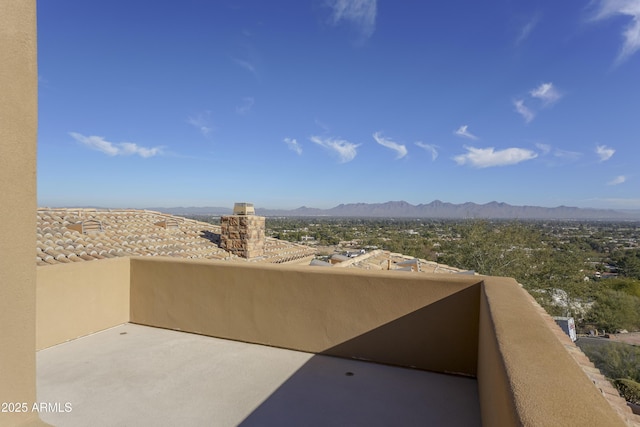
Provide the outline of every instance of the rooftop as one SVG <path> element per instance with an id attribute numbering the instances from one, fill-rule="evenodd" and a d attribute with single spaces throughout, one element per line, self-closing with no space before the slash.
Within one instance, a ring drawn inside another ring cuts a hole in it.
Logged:
<path id="1" fill-rule="evenodd" d="M 137 325 L 129 323 L 40 351 L 37 356 L 38 378 L 38 401 L 72 403 L 71 412 L 41 413 L 43 420 L 59 427 L 131 425 L 176 426 L 217 426 L 288 425 L 325 426 L 329 425 L 404 426 L 421 425 L 480 426 L 477 383 L 474 379 L 269 347 Z"/>
<path id="2" fill-rule="evenodd" d="M 209 223 L 149 210 L 129 209 L 51 208 L 39 208 L 37 212 L 36 243 L 36 265 L 41 266 L 106 259 L 127 256 L 166 256 L 176 258 L 211 260 L 245 261 L 220 247 L 220 237 L 221 227 Z M 403 263 L 417 261 L 415 272 L 458 273 L 459 269 L 383 250 L 374 250 L 342 262 L 335 266 L 373 270 L 400 269 Z M 249 260 L 260 263 L 285 264 L 309 264 L 317 251 L 312 247 L 267 237 L 265 243 L 263 256 Z"/>
<path id="3" fill-rule="evenodd" d="M 87 261 L 126 256 L 166 256 L 189 259 L 230 260 L 240 260 L 220 247 L 220 226 L 154 211 L 131 209 L 39 208 L 37 212 L 36 245 L 36 264 L 41 266 L 56 264 Z M 265 244 L 265 254 L 254 262 L 277 263 L 299 262 L 308 263 L 315 253 L 313 248 L 267 237 Z"/>
<path id="4" fill-rule="evenodd" d="M 554 425 L 588 425 L 592 419 L 603 425 L 634 425 L 634 417 L 624 403 L 611 406 L 607 400 L 615 402 L 615 390 L 603 388 L 579 364 L 556 326 L 513 279 L 447 274 L 409 274 L 398 271 L 367 271 L 353 269 L 174 259 L 165 257 L 122 257 L 94 262 L 63 264 L 37 268 L 36 343 L 38 350 L 38 398 L 73 404 L 72 413 L 40 414 L 58 425 L 81 425 L 93 417 L 106 417 L 105 424 L 129 420 L 157 425 L 159 419 L 170 425 L 189 408 L 183 423 L 229 425 L 321 424 L 329 418 L 339 424 L 361 417 L 362 425 L 374 425 L 368 418 L 389 425 L 378 411 L 404 418 L 402 424 L 474 425 L 536 425 L 551 419 Z"/>
<path id="5" fill-rule="evenodd" d="M 258 424 L 279 421 L 282 416 L 303 417 L 304 424 L 316 421 L 305 414 L 334 417 L 351 416 L 341 404 L 363 405 L 363 401 L 337 393 L 361 385 L 369 394 L 363 415 L 383 417 L 381 408 L 392 407 L 403 416 L 421 418 L 439 396 L 411 400 L 436 389 L 445 396 L 450 390 L 449 381 L 476 385 L 477 404 L 462 405 L 471 396 L 462 388 L 454 390 L 456 410 L 433 424 L 450 425 L 467 416 L 489 426 L 529 425 L 594 426 L 633 425 L 633 417 L 609 404 L 610 400 L 576 362 L 576 357 L 527 295 L 512 278 L 367 270 L 357 269 L 225 262 L 205 257 L 196 260 L 178 256 L 143 256 L 136 253 L 139 237 L 118 242 L 129 255 L 91 262 L 74 262 L 72 254 L 50 255 L 57 263 L 34 268 L 32 235 L 35 228 L 38 76 L 35 0 L 0 1 L 0 81 L 5 89 L 0 100 L 0 147 L 5 161 L 0 169 L 0 236 L 0 402 L 68 403 L 78 415 L 93 410 L 90 424 L 123 424 L 115 407 L 119 394 L 133 389 L 128 402 L 125 424 L 145 425 L 161 402 L 174 392 L 177 406 L 192 402 L 199 406 L 173 415 L 183 424 L 191 417 L 204 417 L 211 422 L 225 422 L 226 413 L 210 411 L 231 402 L 225 392 L 243 390 L 230 409 L 230 423 Z M 1 426 L 42 426 L 46 413 L 0 411 Z M 106 233 L 111 222 L 90 218 L 76 233 Z M 223 396 L 208 388 L 213 382 L 196 367 L 210 356 L 218 362 L 200 365 L 206 374 L 222 374 Z M 50 231 L 41 230 L 43 241 L 71 238 L 48 224 Z M 383 376 L 399 385 L 389 393 L 375 392 Z M 84 371 L 96 357 L 112 365 L 98 367 L 97 378 Z M 301 400 L 309 395 L 316 412 L 298 411 L 307 408 Z M 228 358 L 237 359 L 241 354 L 250 356 L 227 369 Z M 164 344 L 157 348 L 150 337 L 158 332 Z M 169 232 L 175 224 L 167 221 L 158 227 Z M 240 386 L 240 379 L 252 381 L 249 388 Z M 215 347 L 218 339 L 226 340 L 224 348 Z M 109 390 L 98 399 L 90 394 Z M 275 347 L 279 356 L 267 356 Z M 37 357 L 41 369 L 36 378 Z"/>

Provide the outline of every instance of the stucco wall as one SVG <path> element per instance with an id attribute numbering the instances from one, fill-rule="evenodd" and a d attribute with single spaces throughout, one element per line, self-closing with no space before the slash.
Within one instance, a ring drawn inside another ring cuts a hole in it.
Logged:
<path id="1" fill-rule="evenodd" d="M 478 381 L 483 425 L 568 426 L 609 426 L 626 425 L 582 371 L 536 311 L 524 292 L 513 279 L 491 277 L 484 280 L 480 300 L 480 333 L 478 359 Z"/>
<path id="2" fill-rule="evenodd" d="M 129 321 L 129 301 L 130 263 L 128 258 L 116 258 L 107 260 L 38 267 L 37 272 L 37 349 L 41 349 L 118 325 Z"/>
<path id="3" fill-rule="evenodd" d="M 625 425 L 576 364 L 533 307 L 527 296 L 513 279 L 475 276 L 417 275 L 404 272 L 383 272 L 367 273 L 351 270 L 287 266 L 272 266 L 135 257 L 38 268 L 38 337 L 40 346 L 46 346 L 122 323 L 126 321 L 177 330 L 316 353 L 363 359 L 436 371 L 477 375 L 483 425 L 576 426 Z"/>
<path id="4" fill-rule="evenodd" d="M 0 402 L 26 402 L 29 406 L 36 399 L 35 380 L 35 272 L 34 260 L 36 191 L 37 74 L 36 49 L 36 17 L 35 0 L 0 0 L 0 87 L 2 91 L 0 98 L 0 189 L 2 196 L 0 209 Z M 39 424 L 37 413 L 0 413 L 0 425 L 10 425 Z"/>
<path id="5" fill-rule="evenodd" d="M 402 272 L 367 273 L 346 270 L 332 271 L 322 267 L 266 266 L 243 264 L 174 261 L 165 259 L 131 258 L 131 322 L 310 352 L 358 358 L 437 371 L 476 375 L 479 289 L 475 278 L 468 276 L 417 276 Z"/>

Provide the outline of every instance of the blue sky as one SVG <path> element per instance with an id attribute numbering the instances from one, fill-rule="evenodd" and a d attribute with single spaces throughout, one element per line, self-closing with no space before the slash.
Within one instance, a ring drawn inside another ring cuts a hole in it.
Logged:
<path id="1" fill-rule="evenodd" d="M 61 0 L 38 2 L 39 99 L 38 196 L 40 206 L 164 207 L 183 206 L 232 206 L 235 201 L 248 201 L 264 208 L 331 207 L 341 203 L 403 200 L 417 205 L 437 199 L 453 203 L 497 201 L 520 205 L 640 209 L 640 0 L 548 1 L 491 0 L 434 2 L 377 0 L 250 0 L 112 1 Z"/>

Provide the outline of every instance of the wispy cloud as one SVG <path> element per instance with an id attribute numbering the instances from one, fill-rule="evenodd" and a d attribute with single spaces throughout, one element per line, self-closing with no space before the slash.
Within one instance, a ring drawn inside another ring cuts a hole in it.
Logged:
<path id="1" fill-rule="evenodd" d="M 578 152 L 560 149 L 556 148 L 553 153 L 553 156 L 560 159 L 571 161 L 575 161 L 579 159 L 582 155 L 582 153 Z"/>
<path id="2" fill-rule="evenodd" d="M 552 166 L 560 166 L 565 164 L 574 162 L 580 159 L 583 154 L 579 152 L 572 151 L 555 148 L 548 144 L 540 143 L 536 143 L 535 145 L 538 150 L 540 155 L 545 157 L 544 161 L 547 165 Z"/>
<path id="3" fill-rule="evenodd" d="M 459 155 L 454 157 L 454 161 L 459 165 L 469 165 L 478 168 L 483 168 L 499 166 L 513 165 L 518 163 L 536 158 L 537 154 L 531 150 L 520 148 L 509 148 L 495 151 L 494 147 L 482 148 L 478 148 L 469 146 L 465 146 L 467 153 Z"/>
<path id="4" fill-rule="evenodd" d="M 536 146 L 542 153 L 544 155 L 548 154 L 551 150 L 552 147 L 548 144 L 540 143 L 535 143 Z"/>
<path id="5" fill-rule="evenodd" d="M 526 123 L 530 123 L 536 116 L 537 112 L 536 110 L 547 108 L 561 99 L 563 95 L 551 82 L 543 83 L 528 92 L 530 97 L 525 99 L 521 98 L 514 100 L 513 103 L 516 112 L 522 116 Z M 535 107 L 530 107 L 531 103 L 533 103 Z M 527 103 L 528 105 L 524 104 L 528 99 Z"/>
<path id="6" fill-rule="evenodd" d="M 38 77 L 38 83 L 39 87 L 44 88 L 51 89 L 51 87 L 48 80 L 43 76 L 39 74 Z"/>
<path id="7" fill-rule="evenodd" d="M 363 42 L 372 36 L 375 30 L 375 25 L 377 10 L 377 0 L 327 0 L 327 5 L 332 9 L 332 13 L 330 21 L 333 25 L 337 25 L 342 21 L 347 21 L 355 26 L 359 34 L 359 42 Z"/>
<path id="8" fill-rule="evenodd" d="M 514 101 L 514 105 L 516 112 L 518 112 L 524 119 L 526 123 L 527 123 L 531 122 L 534 118 L 535 117 L 535 113 L 531 110 L 524 104 L 524 100 L 520 99 Z"/>
<path id="9" fill-rule="evenodd" d="M 518 45 L 528 38 L 531 33 L 538 23 L 541 15 L 537 14 L 531 18 L 521 29 L 517 39 L 516 40 L 516 45 Z"/>
<path id="10" fill-rule="evenodd" d="M 467 138 L 474 140 L 477 140 L 478 138 L 477 136 L 468 131 L 468 125 L 463 125 L 455 131 L 454 132 L 455 135 Z"/>
<path id="11" fill-rule="evenodd" d="M 75 140 L 88 147 L 106 154 L 110 156 L 121 156 L 138 155 L 144 158 L 152 157 L 158 155 L 163 154 L 162 147 L 155 147 L 149 148 L 140 146 L 134 143 L 128 142 L 113 143 L 104 139 L 104 137 L 98 136 L 86 136 L 76 132 L 69 132 L 69 135 L 73 137 Z"/>
<path id="12" fill-rule="evenodd" d="M 206 111 L 193 116 L 188 117 L 187 122 L 188 123 L 196 128 L 200 131 L 203 136 L 208 136 L 213 129 L 213 126 L 210 124 L 211 120 L 210 121 L 211 111 Z"/>
<path id="13" fill-rule="evenodd" d="M 550 81 L 549 83 L 543 83 L 534 89 L 529 92 L 531 96 L 538 99 L 542 101 L 544 106 L 550 105 L 558 101 L 562 96 L 559 92 Z"/>
<path id="14" fill-rule="evenodd" d="M 251 109 L 255 103 L 255 101 L 253 97 L 246 97 L 242 98 L 242 105 L 236 107 L 236 112 L 239 114 L 243 115 L 248 113 Z"/>
<path id="15" fill-rule="evenodd" d="M 631 18 L 631 22 L 624 30 L 622 34 L 624 41 L 615 63 L 619 65 L 640 49 L 640 1 L 636 0 L 598 0 L 598 9 L 591 20 L 596 21 L 607 19 L 617 15 L 624 15 Z"/>
<path id="16" fill-rule="evenodd" d="M 329 133 L 330 131 L 330 127 L 320 120 L 316 118 L 314 121 L 316 122 L 314 123 L 324 131 L 322 132 Z"/>
<path id="17" fill-rule="evenodd" d="M 599 156 L 600 162 L 603 162 L 608 160 L 614 155 L 615 151 L 615 149 L 608 147 L 605 145 L 597 145 L 595 151 L 598 156 Z"/>
<path id="18" fill-rule="evenodd" d="M 607 183 L 609 185 L 618 185 L 623 183 L 628 179 L 623 175 L 622 175 L 615 177 L 615 178 Z"/>
<path id="19" fill-rule="evenodd" d="M 422 143 L 424 142 L 415 142 L 415 146 L 416 145 L 421 148 L 430 153 L 432 157 L 432 160 L 436 160 L 438 156 L 438 150 L 437 152 L 438 147 L 437 145 Z"/>
<path id="20" fill-rule="evenodd" d="M 345 163 L 354 159 L 357 154 L 357 148 L 362 144 L 355 144 L 348 141 L 336 138 L 325 138 L 317 136 L 311 136 L 309 140 L 337 154 L 339 159 L 340 163 Z"/>
<path id="21" fill-rule="evenodd" d="M 381 132 L 374 132 L 373 137 L 377 143 L 383 146 L 392 150 L 396 151 L 396 159 L 400 159 L 406 156 L 408 152 L 406 146 L 402 144 L 397 143 L 389 139 L 382 136 Z"/>
<path id="22" fill-rule="evenodd" d="M 250 72 L 255 76 L 258 77 L 258 73 L 256 68 L 255 65 L 248 61 L 236 58 L 233 58 L 234 62 L 246 70 Z"/>
<path id="23" fill-rule="evenodd" d="M 284 138 L 284 142 L 285 142 L 289 149 L 295 152 L 299 155 L 302 155 L 302 148 L 300 144 L 298 143 L 296 139 L 288 138 Z"/>

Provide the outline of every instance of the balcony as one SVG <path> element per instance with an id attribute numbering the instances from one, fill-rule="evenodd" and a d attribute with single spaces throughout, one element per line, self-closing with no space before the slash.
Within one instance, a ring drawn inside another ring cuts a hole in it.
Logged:
<path id="1" fill-rule="evenodd" d="M 368 426 L 413 425 L 438 425 L 479 426 L 480 422 L 476 380 L 472 379 L 251 344 L 137 325 L 129 323 L 57 346 L 40 351 L 38 355 L 38 402 L 69 403 L 71 412 L 41 413 L 42 420 L 57 426 L 119 426 L 132 425 L 175 426 L 249 426 L 258 425 L 291 426 L 364 425 Z"/>
<path id="2" fill-rule="evenodd" d="M 37 401 L 70 403 L 73 410 L 39 414 L 43 420 L 59 426 L 94 425 L 313 425 L 625 425 L 623 421 L 572 358 L 518 284 L 509 278 L 457 275 L 417 275 L 404 272 L 368 272 L 308 267 L 251 265 L 141 257 L 37 267 Z"/>
<path id="3" fill-rule="evenodd" d="M 284 415 L 304 424 L 322 424 L 355 416 L 386 423 L 384 416 L 394 417 L 390 424 L 401 424 L 407 419 L 426 423 L 438 416 L 437 425 L 454 425 L 467 419 L 489 426 L 529 425 L 596 426 L 624 425 L 623 417 L 612 407 L 575 362 L 518 285 L 512 279 L 471 276 L 416 275 L 396 272 L 363 273 L 358 271 L 178 261 L 163 259 L 124 258 L 33 268 L 33 234 L 36 208 L 37 70 L 36 1 L 0 1 L 0 82 L 5 83 L 0 101 L 0 147 L 2 151 L 0 224 L 0 401 L 30 404 L 36 399 L 47 408 L 65 410 L 70 402 L 71 412 L 0 412 L 0 425 L 42 425 L 40 417 L 58 425 L 169 424 L 179 416 L 179 424 L 277 424 Z M 217 369 L 218 382 L 208 376 Z M 36 391 L 36 355 L 39 367 Z"/>

